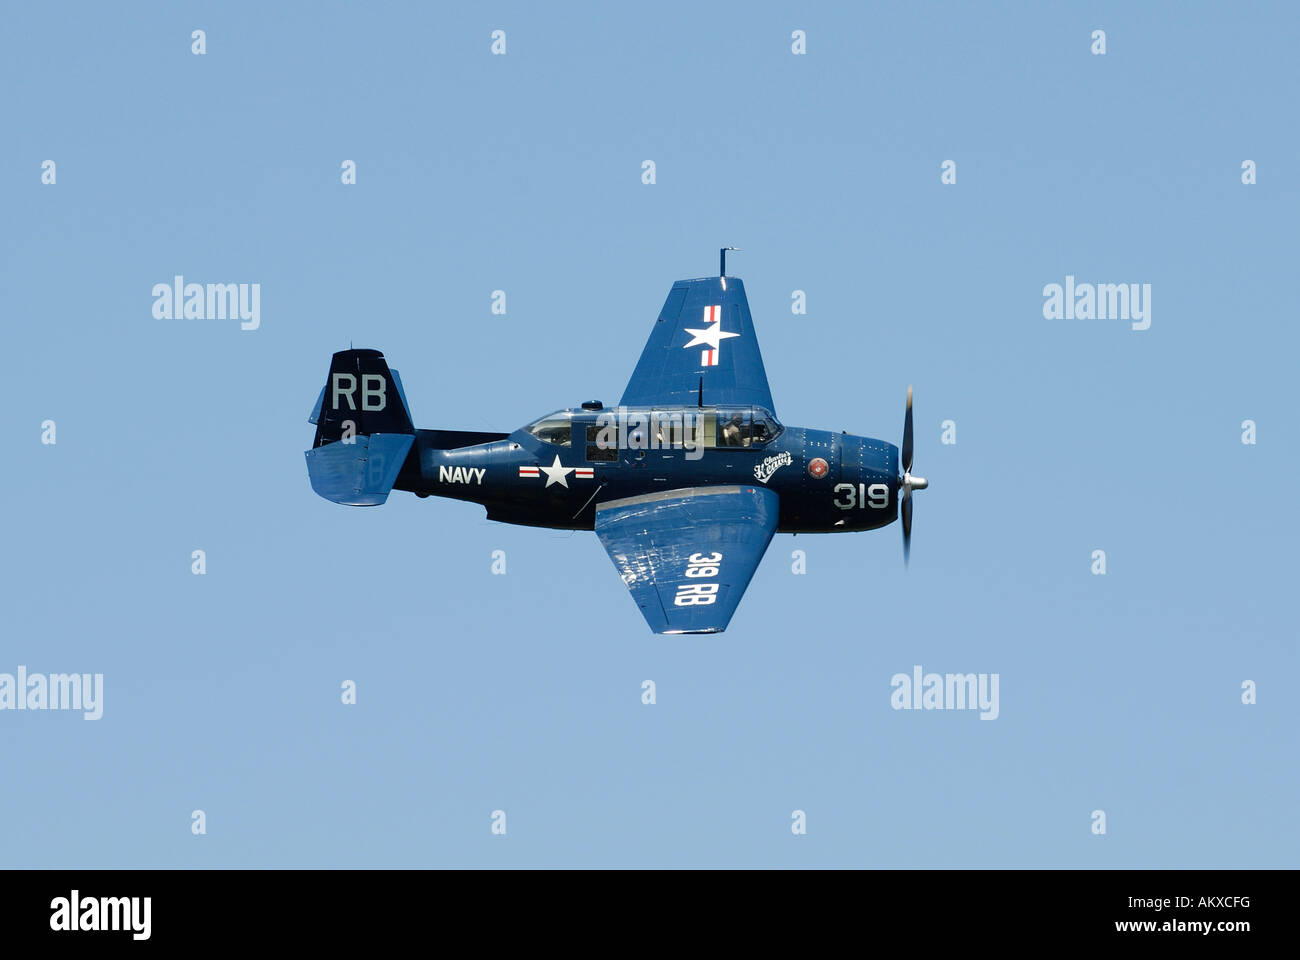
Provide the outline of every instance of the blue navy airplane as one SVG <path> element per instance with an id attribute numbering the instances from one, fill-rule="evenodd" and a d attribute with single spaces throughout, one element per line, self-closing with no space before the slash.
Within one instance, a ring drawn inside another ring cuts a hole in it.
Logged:
<path id="1" fill-rule="evenodd" d="M 868 437 L 783 425 L 777 420 L 742 281 L 725 275 L 725 258 L 720 276 L 674 283 L 617 408 L 593 401 L 549 414 L 509 434 L 414 428 L 400 377 L 375 349 L 351 349 L 336 353 L 310 421 L 318 429 L 306 459 L 312 489 L 326 500 L 353 506 L 383 505 L 392 489 L 480 503 L 492 521 L 561 529 L 594 530 L 654 633 L 718 633 L 726 628 L 774 533 L 856 532 L 883 527 L 901 514 L 905 561 L 909 552 L 913 491 L 927 487 L 927 480 L 910 474 L 913 456 L 912 391 L 908 389 L 902 448 Z"/>

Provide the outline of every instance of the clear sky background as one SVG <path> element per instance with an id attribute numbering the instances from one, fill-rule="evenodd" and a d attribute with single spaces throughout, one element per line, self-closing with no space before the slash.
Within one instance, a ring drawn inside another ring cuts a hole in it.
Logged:
<path id="1" fill-rule="evenodd" d="M 0 712 L 0 863 L 6 866 L 1298 866 L 1300 857 L 1295 589 L 1297 428 L 1295 304 L 1300 16 L 1292 4 L 185 4 L 10 4 L 0 38 L 0 286 L 8 377 L 2 480 L 0 672 L 103 672 L 105 715 Z M 396 493 L 382 509 L 340 508 L 312 494 L 303 458 L 314 431 L 306 421 L 336 349 L 376 346 L 401 373 L 417 426 L 508 431 L 562 405 L 618 399 L 672 281 L 713 274 L 723 244 L 745 285 L 782 421 L 900 440 L 907 384 L 916 385 L 918 495 L 910 573 L 903 570 L 900 531 L 775 539 L 726 634 L 652 636 L 595 536 L 489 524 L 479 506 Z M 1000 674 L 1000 717 L 890 709 L 890 677 L 924 670 Z M 1152 327 L 1137 333 L 1121 320 L 1044 320 L 1042 288 L 1070 274 L 1082 281 L 1152 284 Z M 261 324 L 153 319 L 151 287 L 178 274 L 191 281 L 261 283 Z M 490 55 L 492 30 L 507 31 L 507 55 Z M 791 314 L 791 291 L 806 290 L 808 315 Z M 1092 30 L 1106 30 L 1107 55 L 1090 54 Z M 57 445 L 41 445 L 42 420 L 57 421 Z M 491 551 L 506 550 L 507 575 L 491 575 Z M 191 54 L 191 30 L 206 30 L 207 55 Z M 207 551 L 207 575 L 191 575 L 193 549 Z M 806 811 L 808 835 L 791 834 L 791 811 Z M 1242 160 L 1258 164 L 1258 185 L 1241 184 Z M 494 289 L 507 291 L 507 315 L 490 314 Z M 507 811 L 507 836 L 490 834 L 495 809 Z M 357 185 L 340 184 L 342 161 L 356 161 Z M 942 161 L 956 161 L 957 185 L 940 184 Z M 957 444 L 940 444 L 942 420 L 956 421 Z M 807 31 L 807 55 L 791 54 L 793 30 Z M 206 811 L 207 836 L 191 835 L 194 809 Z M 1245 418 L 1258 423 L 1258 444 L 1240 442 Z M 1090 573 L 1094 549 L 1106 550 L 1107 575 Z M 357 705 L 340 703 L 343 680 L 357 683 Z M 806 551 L 807 575 L 792 574 L 792 550 Z"/>

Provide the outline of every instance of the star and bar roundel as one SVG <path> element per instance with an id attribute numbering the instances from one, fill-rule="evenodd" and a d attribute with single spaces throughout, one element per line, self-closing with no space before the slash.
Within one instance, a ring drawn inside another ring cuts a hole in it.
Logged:
<path id="1" fill-rule="evenodd" d="M 721 317 L 721 305 L 704 306 L 703 321 L 705 325 L 704 329 L 684 328 L 693 337 L 683 348 L 689 348 L 702 345 L 706 348 L 701 351 L 701 366 L 718 366 L 721 341 L 725 339 L 739 336 L 739 332 L 726 332 L 722 330 Z"/>
<path id="2" fill-rule="evenodd" d="M 562 465 L 557 454 L 551 466 L 529 466 L 523 465 L 519 466 L 519 478 L 540 478 L 544 473 L 547 478 L 545 488 L 555 484 L 568 488 L 568 474 L 573 473 L 576 480 L 587 480 L 594 479 L 594 468 L 588 467 L 567 467 Z"/>

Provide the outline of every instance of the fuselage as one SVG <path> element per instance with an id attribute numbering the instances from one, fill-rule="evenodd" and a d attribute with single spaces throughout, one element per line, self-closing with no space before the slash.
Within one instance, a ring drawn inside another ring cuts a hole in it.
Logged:
<path id="1" fill-rule="evenodd" d="M 449 431 L 417 430 L 414 445 L 393 487 L 423 496 L 440 496 L 484 504 L 489 519 L 530 526 L 593 530 L 597 503 L 681 488 L 722 485 L 764 485 L 780 496 L 779 532 L 798 533 L 861 531 L 887 525 L 897 517 L 900 480 L 898 448 L 889 442 L 845 433 L 782 425 L 762 407 L 598 407 L 595 403 L 552 413 L 510 434 L 459 434 Z"/>

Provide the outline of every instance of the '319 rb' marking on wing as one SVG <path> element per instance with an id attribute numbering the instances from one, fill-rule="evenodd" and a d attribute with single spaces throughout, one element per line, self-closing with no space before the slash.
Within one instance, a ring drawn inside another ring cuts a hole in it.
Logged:
<path id="1" fill-rule="evenodd" d="M 679 584 L 674 601 L 676 606 L 706 605 L 716 603 L 719 584 L 715 582 L 707 583 Z M 686 577 L 693 579 L 712 579 L 718 576 L 722 556 L 721 552 L 714 552 L 706 556 L 698 552 L 690 555 L 685 573 Z"/>

